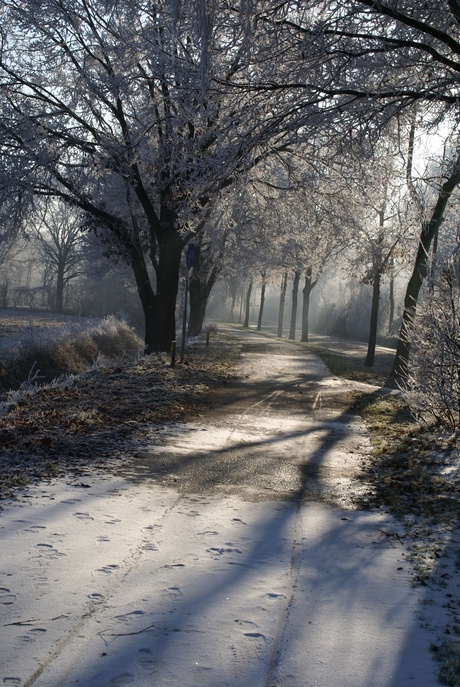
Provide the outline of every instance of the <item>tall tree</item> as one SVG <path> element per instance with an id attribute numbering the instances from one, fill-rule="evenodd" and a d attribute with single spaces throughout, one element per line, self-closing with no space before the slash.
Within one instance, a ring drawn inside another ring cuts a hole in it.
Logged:
<path id="1" fill-rule="evenodd" d="M 190 299 L 190 314 L 188 331 L 191 336 L 198 336 L 202 331 L 207 305 L 209 297 L 218 277 L 221 268 L 225 241 L 225 235 L 221 235 L 221 240 L 218 244 L 215 240 L 214 242 L 207 231 L 201 231 L 195 239 L 195 256 L 192 274 L 189 281 Z"/>
<path id="2" fill-rule="evenodd" d="M 146 351 L 167 350 L 175 336 L 175 311 L 181 255 L 184 246 L 203 225 L 204 214 L 223 188 L 267 155 L 284 150 L 290 142 L 306 136 L 307 113 L 293 107 L 292 97 L 269 96 L 253 87 L 254 79 L 266 80 L 271 64 L 282 65 L 283 46 L 278 44 L 275 30 L 253 22 L 253 17 L 221 3 L 163 0 L 154 4 L 145 0 L 103 3 L 98 0 L 0 0 L 1 49 L 0 54 L 0 194 L 2 221 L 17 225 L 36 196 L 56 196 L 86 213 L 86 224 L 122 255 L 133 271 L 145 318 Z M 256 31 L 255 44 L 248 40 L 250 26 Z"/>

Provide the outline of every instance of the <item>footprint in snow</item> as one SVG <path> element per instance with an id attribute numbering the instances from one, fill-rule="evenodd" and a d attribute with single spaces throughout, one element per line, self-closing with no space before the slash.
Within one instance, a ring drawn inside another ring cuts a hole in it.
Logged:
<path id="1" fill-rule="evenodd" d="M 50 544 L 46 543 L 38 543 L 36 546 L 42 550 L 44 552 L 39 555 L 41 556 L 45 554 L 50 558 L 57 558 L 61 556 L 66 556 L 67 554 L 60 552 L 56 549 Z"/>
<path id="2" fill-rule="evenodd" d="M 95 519 L 87 512 L 75 512 L 74 515 L 80 520 L 89 520 L 93 521 Z"/>
<path id="3" fill-rule="evenodd" d="M 115 564 L 109 564 L 100 568 L 95 571 L 100 573 L 109 574 L 113 572 L 119 568 L 119 565 Z"/>
<path id="4" fill-rule="evenodd" d="M 110 542 L 110 538 L 108 536 L 102 535 L 98 535 L 100 536 L 96 537 L 96 541 L 100 543 L 106 542 Z"/>
<path id="5" fill-rule="evenodd" d="M 28 635 L 23 635 L 18 637 L 15 641 L 15 645 L 20 648 L 26 645 L 33 643 L 36 639 L 32 636 Z"/>
<path id="6" fill-rule="evenodd" d="M 46 529 L 46 527 L 44 526 L 37 525 L 33 525 L 29 527 L 28 527 L 23 530 L 25 532 L 30 532 L 34 533 L 39 532 Z"/>
<path id="7" fill-rule="evenodd" d="M 134 683 L 134 676 L 130 673 L 123 673 L 111 679 L 108 684 L 109 687 L 124 687 L 127 685 Z"/>
<path id="8" fill-rule="evenodd" d="M 6 588 L 0 588 L 0 604 L 3 605 L 12 605 L 16 600 L 16 595 L 10 593 L 10 589 Z"/>
<path id="9" fill-rule="evenodd" d="M 134 676 L 130 673 L 123 673 L 112 678 L 109 683 L 109 687 L 123 687 L 126 685 L 132 685 L 134 681 Z"/>
<path id="10" fill-rule="evenodd" d="M 275 599 L 284 597 L 284 595 L 283 594 L 275 593 L 267 593 L 265 596 L 270 599 Z"/>
<path id="11" fill-rule="evenodd" d="M 38 588 L 43 587 L 49 586 L 49 582 L 48 578 L 44 577 L 38 577 L 33 579 L 33 586 Z"/>
<path id="12" fill-rule="evenodd" d="M 115 618 L 119 620 L 128 621 L 134 616 L 134 617 L 141 616 L 146 614 L 146 611 L 140 610 L 136 610 L 125 614 L 115 616 Z"/>
<path id="13" fill-rule="evenodd" d="M 212 547 L 207 550 L 207 551 L 211 553 L 217 553 L 221 555 L 225 553 L 235 553 L 242 554 L 242 552 L 240 549 L 229 547 Z"/>
<path id="14" fill-rule="evenodd" d="M 148 648 L 141 648 L 138 650 L 140 655 L 136 662 L 139 667 L 145 671 L 149 673 L 154 672 L 155 668 L 155 657 L 153 656 L 152 651 Z"/>

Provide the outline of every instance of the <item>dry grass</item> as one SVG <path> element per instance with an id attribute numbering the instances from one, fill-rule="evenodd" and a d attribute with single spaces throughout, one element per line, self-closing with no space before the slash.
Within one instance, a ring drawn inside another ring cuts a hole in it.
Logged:
<path id="1" fill-rule="evenodd" d="M 168 355 L 153 355 L 128 361 L 106 361 L 86 372 L 36 390 L 24 391 L 10 407 L 9 412 L 0 418 L 0 442 L 4 448 L 0 452 L 0 497 L 11 497 L 31 483 L 69 473 L 78 475 L 88 470 L 117 470 L 117 461 L 145 435 L 151 425 L 177 421 L 194 414 L 202 401 L 207 400 L 211 388 L 225 385 L 232 374 L 239 347 L 213 334 L 211 346 L 207 349 L 203 340 L 187 347 L 185 363 L 171 368 Z"/>
<path id="2" fill-rule="evenodd" d="M 0 329 L 2 333 L 0 340 L 0 397 L 5 398 L 9 390 L 17 390 L 23 385 L 30 385 L 31 377 L 37 382 L 46 383 L 64 374 L 78 373 L 84 371 L 102 356 L 112 359 L 125 355 L 133 356 L 142 346 L 142 342 L 127 324 L 113 317 L 98 319 L 46 316 L 42 314 L 29 319 L 22 313 L 3 311 L 0 315 Z"/>

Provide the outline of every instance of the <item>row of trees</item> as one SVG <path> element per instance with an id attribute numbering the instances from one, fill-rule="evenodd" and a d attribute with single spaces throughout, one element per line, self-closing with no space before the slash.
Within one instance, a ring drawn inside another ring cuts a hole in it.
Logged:
<path id="1" fill-rule="evenodd" d="M 430 250 L 460 181 L 457 126 L 460 41 L 460 3 L 456 0 L 430 0 L 416 7 L 408 0 L 315 0 L 308 2 L 244 0 L 231 4 L 217 0 L 151 1 L 47 0 L 0 0 L 0 223 L 2 235 L 17 234 L 44 201 L 60 200 L 79 213 L 79 226 L 94 233 L 105 246 L 107 256 L 122 258 L 131 268 L 144 314 L 147 352 L 168 350 L 175 335 L 175 315 L 182 251 L 192 238 L 199 248 L 191 291 L 193 301 L 205 300 L 225 256 L 227 263 L 243 258 L 261 271 L 280 234 L 284 255 L 275 257 L 281 267 L 306 274 L 305 288 L 311 288 L 325 264 L 343 245 L 356 256 L 356 271 L 373 285 L 376 318 L 381 275 L 391 270 L 416 227 L 418 237 L 394 373 L 397 378 L 407 373 L 411 327 L 420 290 L 426 275 Z M 428 184 L 416 179 L 416 132 L 428 135 L 441 131 L 445 144 Z M 368 236 L 373 214 L 378 228 Z"/>
<path id="2" fill-rule="evenodd" d="M 79 216 L 70 208 L 62 204 L 50 203 L 43 210 L 38 222 L 28 221 L 26 233 L 15 239 L 2 241 L 0 255 L 0 307 L 20 306 L 50 309 L 58 313 L 69 312 L 76 314 L 103 316 L 116 313 L 128 316 L 131 324 L 137 327 L 142 324 L 134 285 L 127 266 L 114 264 L 104 257 L 103 248 L 91 234 L 81 232 Z"/>

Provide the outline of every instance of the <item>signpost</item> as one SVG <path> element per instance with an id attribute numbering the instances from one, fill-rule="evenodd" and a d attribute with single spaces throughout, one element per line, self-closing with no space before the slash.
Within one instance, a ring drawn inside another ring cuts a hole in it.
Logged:
<path id="1" fill-rule="evenodd" d="M 196 248 L 194 243 L 189 243 L 187 247 L 186 258 L 186 280 L 185 285 L 184 306 L 182 330 L 181 350 L 180 357 L 180 363 L 183 363 L 184 359 L 185 347 L 186 332 L 187 314 L 187 309 L 188 289 L 189 277 L 193 268 L 195 257 Z"/>

